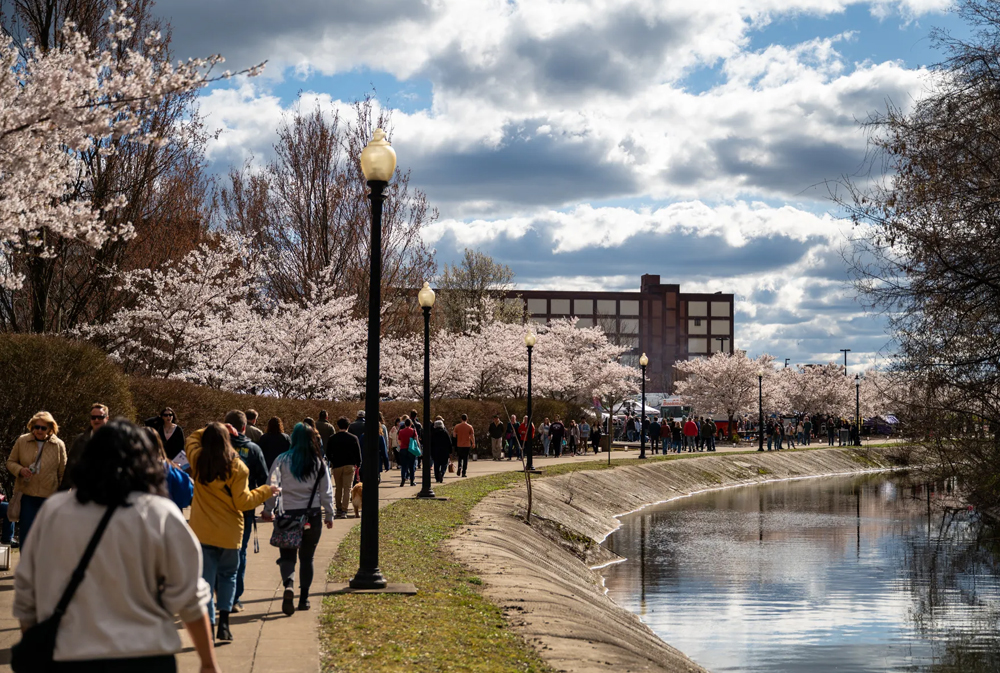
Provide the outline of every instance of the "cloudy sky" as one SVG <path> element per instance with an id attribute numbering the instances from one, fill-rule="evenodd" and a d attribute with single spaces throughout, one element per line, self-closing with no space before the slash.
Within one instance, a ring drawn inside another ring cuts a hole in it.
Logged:
<path id="1" fill-rule="evenodd" d="M 655 273 L 689 291 L 731 291 L 737 298 L 736 347 L 801 363 L 839 360 L 847 347 L 858 370 L 885 352 L 888 341 L 882 321 L 864 314 L 847 286 L 841 250 L 850 228 L 829 200 L 827 181 L 858 172 L 864 163 L 865 141 L 857 122 L 891 101 L 906 107 L 926 88 L 926 66 L 940 60 L 927 39 L 932 26 L 963 32 L 947 0 L 710 0 L 286 0 L 158 0 L 156 11 L 172 23 L 177 57 L 223 53 L 232 69 L 268 60 L 263 77 L 212 87 L 200 99 L 209 128 L 223 130 L 208 151 L 219 171 L 250 156 L 267 159 L 281 116 L 296 105 L 338 107 L 375 89 L 383 104 L 395 109 L 393 143 L 401 164 L 442 214 L 424 233 L 443 264 L 455 260 L 466 246 L 480 249 L 513 268 L 521 288 L 637 290 L 641 273 Z"/>

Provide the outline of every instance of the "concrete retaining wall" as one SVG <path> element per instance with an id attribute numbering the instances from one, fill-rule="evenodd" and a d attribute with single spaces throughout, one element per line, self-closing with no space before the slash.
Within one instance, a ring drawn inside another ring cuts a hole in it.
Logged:
<path id="1" fill-rule="evenodd" d="M 474 508 L 471 523 L 447 542 L 448 548 L 483 579 L 485 595 L 503 608 L 510 624 L 526 638 L 554 668 L 564 671 L 635 671 L 692 672 L 705 670 L 660 639 L 635 616 L 606 597 L 599 573 L 590 568 L 614 561 L 613 555 L 597 544 L 618 527 L 618 516 L 652 504 L 704 490 L 799 477 L 857 473 L 893 467 L 890 450 L 855 451 L 847 448 L 794 452 L 707 456 L 658 462 L 601 471 L 583 471 L 533 481 L 533 520 L 530 526 L 523 521 L 526 502 L 524 486 L 493 493 Z"/>

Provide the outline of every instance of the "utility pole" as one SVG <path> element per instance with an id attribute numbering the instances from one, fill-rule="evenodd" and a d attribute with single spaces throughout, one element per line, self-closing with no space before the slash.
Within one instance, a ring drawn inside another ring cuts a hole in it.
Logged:
<path id="1" fill-rule="evenodd" d="M 844 353 L 844 364 L 845 370 L 844 374 L 846 378 L 847 376 L 847 353 L 852 351 L 850 350 L 852 349 L 839 349 L 840 351 Z"/>

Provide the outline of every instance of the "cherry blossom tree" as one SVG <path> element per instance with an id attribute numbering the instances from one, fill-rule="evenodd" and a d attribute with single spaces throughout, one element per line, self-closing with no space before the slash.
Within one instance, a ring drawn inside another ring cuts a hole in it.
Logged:
<path id="1" fill-rule="evenodd" d="M 178 262 L 159 270 L 141 269 L 122 274 L 118 290 L 130 297 L 128 307 L 118 311 L 105 323 L 82 326 L 74 333 L 98 344 L 130 374 L 168 378 L 183 378 L 222 388 L 242 388 L 235 383 L 237 372 L 257 368 L 261 362 L 240 360 L 254 357 L 254 344 L 259 342 L 262 326 L 247 302 L 248 293 L 254 292 L 254 273 L 239 262 L 240 250 L 238 240 L 226 238 L 197 248 Z"/>
<path id="2" fill-rule="evenodd" d="M 749 359 L 743 351 L 732 353 L 719 353 L 707 358 L 699 358 L 679 363 L 676 367 L 682 376 L 675 385 L 675 390 L 693 410 L 702 413 L 715 413 L 722 412 L 727 415 L 730 431 L 734 428 L 734 419 L 738 414 L 756 412 L 758 408 L 758 389 L 762 384 L 765 410 L 771 412 L 782 412 L 786 397 L 780 372 L 774 370 L 774 358 L 767 354 L 754 359 Z M 763 381 L 758 381 L 758 375 L 763 372 Z"/>
<path id="3" fill-rule="evenodd" d="M 112 140 L 131 134 L 140 142 L 161 143 L 165 138 L 143 133 L 136 112 L 145 104 L 156 104 L 168 94 L 194 90 L 209 82 L 212 68 L 223 60 L 220 56 L 191 60 L 172 65 L 155 58 L 164 38 L 155 30 L 144 38 L 145 54 L 126 48 L 122 54 L 119 45 L 130 38 L 135 25 L 122 5 L 108 17 L 108 49 L 97 49 L 71 24 L 65 25 L 61 41 L 45 50 L 29 44 L 21 51 L 8 39 L 0 44 L 0 237 L 0 245 L 15 249 L 31 249 L 40 259 L 55 254 L 49 238 L 60 237 L 80 240 L 95 248 L 112 239 L 132 236 L 130 222 L 109 224 L 102 212 L 122 207 L 127 199 L 122 195 L 107 201 L 101 209 L 95 209 L 87 198 L 69 194 L 69 189 L 89 171 L 80 154 L 88 151 L 114 152 Z M 9 267 L 0 268 L 0 284 L 6 288 L 18 288 L 24 277 Z M 243 72 L 255 76 L 258 66 Z"/>

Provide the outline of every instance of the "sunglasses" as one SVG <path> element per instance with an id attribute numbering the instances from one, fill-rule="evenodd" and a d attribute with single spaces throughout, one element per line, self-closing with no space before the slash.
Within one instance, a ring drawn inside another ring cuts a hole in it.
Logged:
<path id="1" fill-rule="evenodd" d="M 107 418 L 107 416 L 105 415 L 91 415 L 90 418 L 92 420 L 102 420 Z"/>
<path id="2" fill-rule="evenodd" d="M 36 425 L 31 428 L 35 431 L 48 431 L 50 427 L 43 425 Z"/>
<path id="3" fill-rule="evenodd" d="M 172 418 L 175 416 L 172 414 L 163 414 L 162 413 L 161 418 Z"/>

